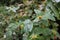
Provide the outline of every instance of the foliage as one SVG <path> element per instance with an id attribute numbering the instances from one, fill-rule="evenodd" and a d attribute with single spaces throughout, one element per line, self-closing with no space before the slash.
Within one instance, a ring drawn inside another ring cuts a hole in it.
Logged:
<path id="1" fill-rule="evenodd" d="M 58 2 L 50 0 L 19 0 L 21 1 L 17 0 L 6 0 L 8 1 L 4 0 L 6 1 L 2 0 L 1 0 L 0 5 L 1 3 L 0 10 L 0 40 L 52 40 L 50 39 L 54 40 L 57 39 L 57 36 L 59 39 L 60 35 L 57 31 L 59 29 L 57 27 L 60 25 L 56 23 L 56 19 L 60 20 L 60 5 L 59 7 L 60 2 Z M 6 5 L 8 5 L 7 2 L 9 3 L 9 6 Z M 14 5 L 11 4 L 14 3 Z M 52 29 L 49 28 L 52 27 Z"/>

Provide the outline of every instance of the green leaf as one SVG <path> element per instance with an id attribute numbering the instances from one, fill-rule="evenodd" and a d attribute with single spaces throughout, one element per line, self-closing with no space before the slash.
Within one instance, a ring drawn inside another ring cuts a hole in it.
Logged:
<path id="1" fill-rule="evenodd" d="M 34 9 L 35 12 L 37 16 L 42 16 L 43 14 L 43 12 L 37 9 Z"/>
<path id="2" fill-rule="evenodd" d="M 34 22 L 38 22 L 39 20 L 40 19 L 36 18 L 32 21 Z"/>
<path id="3" fill-rule="evenodd" d="M 42 25 L 40 26 L 44 25 L 45 26 L 49 26 L 49 24 L 48 20 L 41 20 Z"/>
<path id="4" fill-rule="evenodd" d="M 7 28 L 8 32 L 10 29 L 12 31 L 16 29 L 19 25 L 18 23 L 13 23 L 9 24 L 9 26 Z"/>
<path id="5" fill-rule="evenodd" d="M 8 31 L 5 33 L 7 37 L 12 36 L 12 31 Z"/>
<path id="6" fill-rule="evenodd" d="M 51 35 L 51 30 L 48 28 L 44 28 L 43 30 L 43 34 L 44 36 Z"/>
<path id="7" fill-rule="evenodd" d="M 24 31 L 27 32 L 31 32 L 33 28 L 33 24 L 32 21 L 31 21 L 28 19 L 24 21 L 24 25 L 25 25 L 24 27 Z"/>
<path id="8" fill-rule="evenodd" d="M 60 19 L 58 10 L 56 8 L 53 4 L 54 3 L 50 2 L 48 3 L 47 3 L 50 8 L 51 8 L 54 13 L 55 17 L 57 17 L 57 19 Z"/>
<path id="9" fill-rule="evenodd" d="M 48 28 L 44 28 L 36 27 L 33 31 L 33 33 L 38 34 L 43 34 L 44 36 L 51 35 L 51 30 Z"/>
<path id="10" fill-rule="evenodd" d="M 6 7 L 6 9 L 10 12 L 11 11 L 16 12 L 17 9 L 18 11 L 19 7 L 16 7 L 12 6 L 10 7 Z"/>
<path id="11" fill-rule="evenodd" d="M 28 36 L 25 32 L 23 35 L 23 40 L 28 40 Z"/>
<path id="12" fill-rule="evenodd" d="M 5 33 L 7 36 L 8 37 L 12 36 L 12 32 L 20 25 L 17 23 L 13 23 L 9 24 L 9 25 L 6 29 L 6 33 Z"/>
<path id="13" fill-rule="evenodd" d="M 33 33 L 37 34 L 41 34 L 43 30 L 43 29 L 39 27 L 35 27 L 37 28 L 34 28 Z"/>
<path id="14" fill-rule="evenodd" d="M 44 14 L 42 19 L 46 20 L 49 19 L 53 21 L 55 21 L 55 19 L 53 15 L 49 13 L 46 13 L 45 16 Z"/>

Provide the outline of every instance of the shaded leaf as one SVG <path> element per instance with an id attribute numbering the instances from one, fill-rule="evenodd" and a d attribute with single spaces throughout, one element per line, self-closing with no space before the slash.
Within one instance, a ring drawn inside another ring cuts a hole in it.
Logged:
<path id="1" fill-rule="evenodd" d="M 31 21 L 28 19 L 24 21 L 24 26 L 25 24 L 24 31 L 27 32 L 31 32 L 33 28 L 33 24 L 32 21 Z"/>

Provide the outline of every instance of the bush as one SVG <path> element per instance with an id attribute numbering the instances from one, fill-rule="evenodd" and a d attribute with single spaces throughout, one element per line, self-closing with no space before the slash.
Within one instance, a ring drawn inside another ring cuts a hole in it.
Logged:
<path id="1" fill-rule="evenodd" d="M 0 40 L 57 40 L 57 37 L 59 40 L 60 36 L 60 35 L 57 30 L 59 29 L 56 27 L 60 26 L 60 25 L 55 21 L 60 20 L 60 9 L 59 5 L 60 3 L 55 1 L 55 2 L 51 0 L 1 0 L 0 3 L 1 4 L 0 9 Z"/>

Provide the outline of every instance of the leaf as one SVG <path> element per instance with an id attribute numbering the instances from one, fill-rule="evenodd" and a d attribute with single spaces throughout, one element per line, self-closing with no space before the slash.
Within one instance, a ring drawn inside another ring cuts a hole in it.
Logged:
<path id="1" fill-rule="evenodd" d="M 43 30 L 43 34 L 44 36 L 51 35 L 51 30 L 48 28 L 44 28 Z"/>
<path id="2" fill-rule="evenodd" d="M 8 32 L 10 29 L 12 31 L 16 29 L 19 25 L 18 23 L 13 23 L 9 24 L 9 26 L 7 28 Z"/>
<path id="3" fill-rule="evenodd" d="M 20 8 L 18 7 L 10 6 L 12 7 L 6 7 L 6 9 L 10 12 L 11 11 L 16 12 L 17 8 L 18 9 Z"/>
<path id="4" fill-rule="evenodd" d="M 42 28 L 38 27 L 34 28 L 34 29 L 32 33 L 37 34 L 41 34 L 43 30 Z"/>
<path id="5" fill-rule="evenodd" d="M 43 34 L 44 36 L 51 35 L 51 30 L 48 28 L 44 28 L 36 27 L 33 31 L 33 33 L 38 34 Z"/>
<path id="6" fill-rule="evenodd" d="M 12 36 L 12 31 L 8 31 L 5 33 L 7 37 L 10 36 Z"/>
<path id="7" fill-rule="evenodd" d="M 24 26 L 25 24 L 24 31 L 27 32 L 31 32 L 33 28 L 33 23 L 28 19 L 24 21 Z"/>
<path id="8" fill-rule="evenodd" d="M 38 22 L 39 20 L 40 19 L 36 18 L 32 21 L 34 22 Z"/>
<path id="9" fill-rule="evenodd" d="M 43 12 L 39 10 L 35 9 L 34 10 L 37 16 L 42 16 L 43 14 Z"/>
<path id="10" fill-rule="evenodd" d="M 41 20 L 42 25 L 40 26 L 44 25 L 45 26 L 49 26 L 49 24 L 48 20 Z"/>
<path id="11" fill-rule="evenodd" d="M 28 40 L 28 36 L 25 32 L 23 35 L 23 40 Z"/>
<path id="12" fill-rule="evenodd" d="M 58 2 L 56 3 L 60 2 L 60 0 L 55 0 L 55 2 Z"/>
<path id="13" fill-rule="evenodd" d="M 20 24 L 18 23 L 13 23 L 9 24 L 9 25 L 6 29 L 6 33 L 5 33 L 7 37 L 11 37 L 12 36 L 12 32 L 18 27 L 19 27 Z"/>
<path id="14" fill-rule="evenodd" d="M 49 13 L 52 11 L 46 11 L 45 14 L 41 11 L 39 10 L 35 10 L 37 9 L 34 10 L 37 16 L 43 16 L 42 19 L 46 20 L 49 19 L 55 21 L 54 15 Z M 44 14 L 45 15 L 43 15 L 43 14 Z"/>
<path id="15" fill-rule="evenodd" d="M 57 19 L 60 19 L 58 10 L 56 8 L 51 1 L 50 3 L 49 1 L 48 5 L 52 10 L 54 13 L 55 17 L 57 17 Z"/>
<path id="16" fill-rule="evenodd" d="M 55 21 L 55 19 L 53 15 L 49 13 L 46 13 L 45 16 L 44 14 L 42 19 L 46 20 L 49 19 L 53 21 Z"/>

